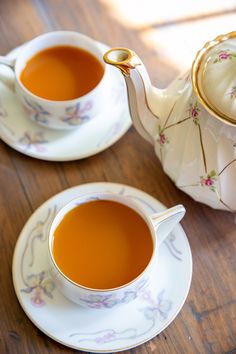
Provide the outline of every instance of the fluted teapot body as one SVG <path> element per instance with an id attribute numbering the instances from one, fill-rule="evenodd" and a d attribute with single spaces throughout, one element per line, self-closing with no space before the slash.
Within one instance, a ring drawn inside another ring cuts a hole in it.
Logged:
<path id="1" fill-rule="evenodd" d="M 232 32 L 226 35 L 220 36 L 205 45 L 198 53 L 193 63 L 191 70 L 181 75 L 164 90 L 160 90 L 152 86 L 144 65 L 134 52 L 124 48 L 113 48 L 104 55 L 105 61 L 119 68 L 124 76 L 127 87 L 130 112 L 135 127 L 144 138 L 154 145 L 155 151 L 161 162 L 164 170 L 177 186 L 197 201 L 202 202 L 214 208 L 236 211 L 236 74 L 236 32 Z"/>

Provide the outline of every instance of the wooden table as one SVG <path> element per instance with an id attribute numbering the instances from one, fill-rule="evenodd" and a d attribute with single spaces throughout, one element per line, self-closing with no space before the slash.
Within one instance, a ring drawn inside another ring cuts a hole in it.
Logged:
<path id="1" fill-rule="evenodd" d="M 134 186 L 141 189 L 155 197 L 169 207 L 178 203 L 184 204 L 188 212 L 182 223 L 188 236 L 193 255 L 193 278 L 190 293 L 182 310 L 173 323 L 162 333 L 147 343 L 125 353 L 188 353 L 236 353 L 236 230 L 234 216 L 227 212 L 217 211 L 195 202 L 176 188 L 164 172 L 154 153 L 152 146 L 145 142 L 132 127 L 117 143 L 105 151 L 95 156 L 79 161 L 61 163 L 47 162 L 28 157 L 15 151 L 2 142 L 0 144 L 0 181 L 1 185 L 0 200 L 0 269 L 1 289 L 0 312 L 0 353 L 19 354 L 74 353 L 74 351 L 55 342 L 39 331 L 30 321 L 24 313 L 18 302 L 14 292 L 11 274 L 11 266 L 14 247 L 18 236 L 23 226 L 34 210 L 50 197 L 67 188 L 88 182 L 103 181 L 117 182 Z M 0 2 L 0 27 L 1 31 L 0 42 L 1 54 L 5 54 L 10 50 L 41 33 L 57 29 L 66 29 L 80 31 L 112 46 L 127 46 L 139 53 L 147 67 L 154 82 L 159 82 L 163 86 L 171 81 L 176 76 L 176 70 L 146 46 L 138 30 L 115 20 L 107 1 L 57 0 L 17 0 Z"/>

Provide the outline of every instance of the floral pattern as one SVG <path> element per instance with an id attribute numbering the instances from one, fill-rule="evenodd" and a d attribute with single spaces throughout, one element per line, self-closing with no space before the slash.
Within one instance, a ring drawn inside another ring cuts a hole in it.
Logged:
<path id="1" fill-rule="evenodd" d="M 159 142 L 160 146 L 164 146 L 165 144 L 169 143 L 169 139 L 166 136 L 164 132 L 164 129 L 161 128 L 161 126 L 159 126 L 159 135 L 157 141 Z"/>
<path id="2" fill-rule="evenodd" d="M 199 126 L 199 116 L 201 111 L 199 106 L 198 101 L 195 100 L 194 103 L 190 103 L 189 107 L 187 111 L 188 112 L 188 116 L 185 118 L 175 123 L 167 125 L 167 123 L 173 111 L 174 105 L 172 108 L 169 114 L 163 127 L 162 128 L 159 124 L 158 131 L 158 136 L 157 141 L 160 145 L 160 148 L 170 143 L 169 138 L 166 136 L 165 131 L 175 126 L 183 123 L 190 119 L 193 119 L 193 123 Z"/>
<path id="3" fill-rule="evenodd" d="M 38 152 L 42 152 L 46 151 L 45 144 L 49 142 L 44 138 L 44 133 L 40 131 L 38 132 L 25 132 L 23 136 L 18 140 L 19 142 L 20 143 L 25 146 L 25 149 L 28 150 L 33 148 L 34 149 Z"/>
<path id="4" fill-rule="evenodd" d="M 165 297 L 165 289 L 162 289 L 160 293 L 159 293 L 153 298 L 150 291 L 144 291 L 141 296 L 140 300 L 147 303 L 147 306 L 143 307 L 139 311 L 143 313 L 144 318 L 149 324 L 148 328 L 143 332 L 139 332 L 137 328 L 131 327 L 132 328 L 127 328 L 121 331 L 116 331 L 115 329 L 111 328 L 92 333 L 72 333 L 69 337 L 78 337 L 78 343 L 85 342 L 94 342 L 99 345 L 106 343 L 111 343 L 111 342 L 123 339 L 131 339 L 140 338 L 151 330 L 155 325 L 157 321 L 163 321 L 167 319 L 170 312 L 172 308 L 172 302 Z"/>
<path id="5" fill-rule="evenodd" d="M 89 351 L 112 352 L 120 350 L 124 347 L 130 348 L 142 343 L 159 334 L 174 318 L 181 308 L 188 291 L 188 284 L 181 285 L 177 282 L 178 299 L 175 293 L 172 282 L 162 286 L 158 274 L 154 275 L 153 282 L 154 287 L 143 291 L 138 298 L 130 306 L 122 305 L 118 311 L 106 309 L 100 311 L 95 309 L 85 310 L 65 300 L 56 288 L 51 292 L 52 300 L 42 291 L 41 298 L 44 302 L 44 306 L 36 307 L 30 298 L 35 295 L 36 289 L 29 292 L 21 291 L 31 286 L 24 283 L 28 281 L 28 276 L 33 274 L 38 276 L 48 263 L 45 254 L 47 249 L 48 229 L 56 211 L 72 198 L 75 192 L 84 194 L 88 193 L 88 188 L 79 187 L 75 190 L 69 191 L 55 198 L 37 211 L 30 223 L 27 224 L 19 240 L 19 245 L 16 251 L 16 260 L 13 270 L 16 281 L 16 290 L 22 306 L 37 326 L 45 331 L 49 336 L 61 341 L 66 345 L 81 350 Z M 173 269 L 176 273 L 177 278 L 181 279 L 181 273 L 188 271 L 184 265 L 188 265 L 190 255 L 185 245 L 187 241 L 184 235 L 176 233 L 176 237 L 183 253 L 184 264 L 175 271 L 175 260 L 164 247 L 162 248 L 165 261 L 169 264 L 164 274 L 174 276 L 169 270 Z M 145 209 L 151 214 L 154 210 L 158 211 L 161 206 L 150 197 L 146 197 L 142 192 L 137 192 L 130 188 L 117 185 L 113 189 L 113 186 L 107 188 L 116 193 L 120 193 L 136 199 L 144 204 Z M 57 315 L 58 308 L 64 309 L 60 314 L 61 320 L 58 324 Z M 95 191 L 108 192 L 104 184 L 104 189 L 93 187 Z M 157 286 L 157 280 L 160 285 Z"/>
<path id="6" fill-rule="evenodd" d="M 45 305 L 44 295 L 45 295 L 49 298 L 53 299 L 52 293 L 55 288 L 55 286 L 51 279 L 48 276 L 47 272 L 43 271 L 37 274 L 31 274 L 27 276 L 27 282 L 28 286 L 26 288 L 22 289 L 21 290 L 21 291 L 32 295 L 31 298 L 31 302 L 33 306 L 38 307 Z"/>
<path id="7" fill-rule="evenodd" d="M 153 299 L 150 291 L 144 292 L 142 298 L 143 300 L 148 302 L 149 306 L 145 307 L 143 310 L 145 318 L 150 320 L 154 320 L 154 322 L 157 318 L 163 320 L 167 319 L 169 313 L 172 307 L 172 302 L 169 300 L 165 298 L 164 293 L 165 295 L 165 290 L 163 289 L 157 296 L 157 297 Z"/>
<path id="8" fill-rule="evenodd" d="M 43 108 L 43 106 L 36 102 L 34 102 L 28 99 L 29 98 L 24 98 L 24 102 L 23 105 L 26 112 L 34 121 L 45 125 L 48 125 L 49 121 L 48 119 L 51 115 L 48 111 Z"/>
<path id="9" fill-rule="evenodd" d="M 61 118 L 62 121 L 74 126 L 79 125 L 89 120 L 90 118 L 89 111 L 90 111 L 92 107 L 92 103 L 93 102 L 89 101 L 82 107 L 82 106 L 80 102 L 78 103 L 74 106 L 70 106 L 65 109 L 65 116 Z"/>
<path id="10" fill-rule="evenodd" d="M 146 280 L 142 280 L 137 286 L 135 290 L 126 291 L 120 296 L 122 297 L 115 297 L 111 294 L 107 295 L 90 295 L 86 298 L 80 298 L 80 301 L 86 303 L 88 307 L 93 308 L 99 309 L 102 308 L 111 308 L 119 304 L 122 304 L 127 303 L 137 298 L 142 292 L 147 282 L 147 278 Z"/>
<path id="11" fill-rule="evenodd" d="M 231 99 L 235 99 L 236 97 L 236 86 L 233 86 L 228 94 L 229 94 Z"/>
<path id="12" fill-rule="evenodd" d="M 202 176 L 200 178 L 200 182 L 201 186 L 205 187 L 205 186 L 207 187 L 214 192 L 215 192 L 216 188 L 215 183 L 217 180 L 217 172 L 214 170 L 213 170 L 208 173 L 206 177 Z"/>
<path id="13" fill-rule="evenodd" d="M 56 213 L 56 207 L 52 208 L 49 208 L 46 215 L 43 220 L 39 220 L 35 225 L 30 231 L 23 251 L 21 260 L 20 265 L 20 272 L 22 281 L 24 285 L 20 291 L 27 294 L 31 295 L 30 299 L 32 306 L 37 307 L 41 307 L 46 305 L 46 298 L 53 298 L 52 292 L 55 290 L 55 286 L 49 275 L 48 271 L 36 271 L 32 272 L 32 267 L 34 267 L 35 261 L 35 250 L 36 246 L 35 242 L 45 243 L 48 238 L 48 228 L 50 224 Z M 26 254 L 28 260 L 27 267 L 28 271 L 26 273 L 25 264 Z"/>
<path id="14" fill-rule="evenodd" d="M 236 163 L 236 158 L 230 161 L 219 171 L 215 169 L 209 169 L 207 158 L 204 145 L 204 141 L 200 122 L 201 114 L 204 118 L 205 112 L 199 107 L 201 107 L 194 95 L 192 95 L 190 104 L 188 110 L 188 116 L 185 118 L 173 123 L 166 125 L 169 119 L 173 112 L 173 109 L 177 101 L 175 102 L 170 111 L 169 115 L 168 115 L 164 124 L 164 129 L 161 130 L 165 132 L 165 130 L 181 124 L 191 119 L 198 129 L 200 149 L 201 149 L 202 159 L 204 172 L 201 176 L 197 176 L 195 181 L 189 184 L 183 185 L 178 185 L 179 188 L 198 187 L 202 187 L 207 188 L 211 191 L 215 193 L 217 199 L 224 207 L 232 212 L 235 212 L 235 210 L 223 200 L 218 189 L 217 182 L 220 178 L 221 174 L 223 174 L 231 165 Z M 221 61 L 236 58 L 236 54 L 232 53 L 228 50 L 218 52 L 217 60 L 214 62 Z M 236 98 L 236 86 L 233 86 L 228 94 L 229 94 L 231 99 Z M 162 149 L 160 149 L 160 159 L 163 164 Z M 160 148 L 162 147 L 160 144 Z"/>
<path id="15" fill-rule="evenodd" d="M 217 53 L 217 57 L 216 58 L 213 62 L 215 65 L 215 63 L 219 63 L 236 58 L 236 53 L 232 53 L 229 49 L 224 49 L 226 50 L 222 50 Z"/>
<path id="16" fill-rule="evenodd" d="M 199 125 L 199 118 L 200 110 L 199 105 L 197 101 L 194 102 L 196 103 L 190 104 L 189 113 L 190 115 L 193 119 L 194 124 Z"/>
<path id="17" fill-rule="evenodd" d="M 34 264 L 34 250 L 36 246 L 35 242 L 39 241 L 43 243 L 47 241 L 47 229 L 56 213 L 57 207 L 55 206 L 52 210 L 50 207 L 44 220 L 39 220 L 29 233 L 29 237 L 24 250 L 21 262 L 21 276 L 25 286 L 20 291 L 31 295 L 31 302 L 33 306 L 38 307 L 46 305 L 46 298 L 52 298 L 52 293 L 55 288 L 55 286 L 49 275 L 48 271 L 30 272 L 25 275 L 24 264 L 24 259 L 27 251 L 28 253 L 28 266 L 31 268 Z M 144 294 L 146 291 L 148 283 L 147 277 L 139 282 L 134 290 L 126 290 L 119 297 L 114 299 L 111 295 L 90 295 L 86 298 L 80 300 L 85 302 L 88 307 L 96 309 L 108 309 L 113 307 L 118 304 L 125 304 L 138 298 L 141 299 L 145 298 Z M 134 198 L 136 199 L 150 209 L 150 212 L 155 212 L 156 210 L 142 198 L 131 195 L 126 195 L 124 188 L 122 188 L 119 194 L 125 195 L 129 198 Z M 171 249 L 167 244 L 170 254 L 176 258 L 177 258 L 172 249 L 174 247 L 174 251 L 181 255 L 181 253 L 174 245 L 175 237 L 176 236 L 170 235 L 166 241 L 171 243 Z"/>

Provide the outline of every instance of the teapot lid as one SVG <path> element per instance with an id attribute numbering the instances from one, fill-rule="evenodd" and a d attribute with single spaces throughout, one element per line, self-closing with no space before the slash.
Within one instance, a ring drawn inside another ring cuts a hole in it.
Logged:
<path id="1" fill-rule="evenodd" d="M 193 88 L 195 92 L 202 104 L 211 114 L 229 124 L 236 125 L 236 32 L 232 32 L 225 35 L 219 36 L 212 41 L 206 43 L 204 47 L 198 52 L 192 66 L 192 76 Z"/>

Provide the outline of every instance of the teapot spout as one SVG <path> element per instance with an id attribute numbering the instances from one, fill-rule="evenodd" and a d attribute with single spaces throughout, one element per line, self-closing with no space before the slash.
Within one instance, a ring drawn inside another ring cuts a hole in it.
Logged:
<path id="1" fill-rule="evenodd" d="M 158 114 L 158 108 L 162 95 L 161 91 L 153 87 L 145 67 L 139 57 L 132 51 L 126 48 L 113 48 L 106 52 L 103 58 L 105 62 L 118 68 L 124 76 L 127 88 L 129 108 L 131 117 L 135 127 L 142 137 L 151 143 L 154 144 L 155 137 L 160 121 Z"/>

